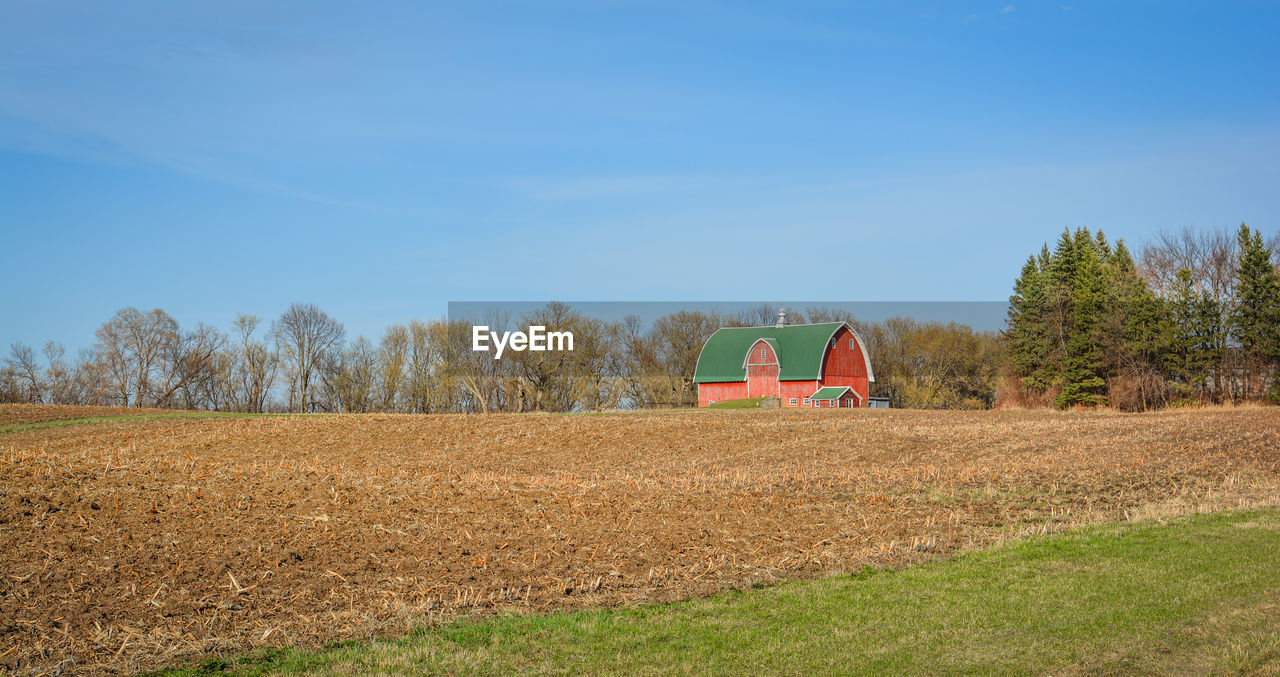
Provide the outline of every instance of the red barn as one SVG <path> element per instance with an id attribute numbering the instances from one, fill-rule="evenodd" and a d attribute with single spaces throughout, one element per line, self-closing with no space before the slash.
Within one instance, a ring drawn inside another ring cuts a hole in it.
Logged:
<path id="1" fill-rule="evenodd" d="M 867 407 L 870 383 L 874 378 L 865 344 L 851 326 L 843 322 L 785 326 L 780 320 L 776 326 L 721 328 L 708 339 L 699 356 L 694 381 L 698 388 L 699 407 L 722 401 L 758 397 L 779 397 L 783 406 L 834 407 Z"/>

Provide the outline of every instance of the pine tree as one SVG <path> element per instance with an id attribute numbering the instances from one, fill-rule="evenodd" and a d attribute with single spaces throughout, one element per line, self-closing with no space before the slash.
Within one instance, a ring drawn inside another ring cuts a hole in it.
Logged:
<path id="1" fill-rule="evenodd" d="M 1074 288 L 1079 258 L 1076 243 L 1069 231 L 1064 230 L 1045 268 L 1045 324 L 1044 328 L 1047 346 L 1044 369 L 1057 380 L 1067 353 L 1067 344 L 1073 320 L 1073 308 Z"/>
<path id="2" fill-rule="evenodd" d="M 1164 303 L 1149 287 L 1139 274 L 1135 263 L 1124 241 L 1119 241 L 1115 247 L 1112 259 L 1110 284 L 1117 304 L 1117 312 L 1121 313 L 1120 336 L 1126 349 L 1133 354 L 1154 360 L 1161 350 L 1165 342 L 1164 335 L 1167 331 Z"/>
<path id="3" fill-rule="evenodd" d="M 1045 375 L 1044 367 L 1047 351 L 1044 317 L 1045 286 L 1044 277 L 1036 257 L 1028 257 L 1014 286 L 1014 293 L 1011 297 L 1006 334 L 1009 345 L 1010 362 L 1014 372 L 1020 379 L 1024 388 L 1035 396 L 1043 393 L 1053 380 Z"/>
<path id="4" fill-rule="evenodd" d="M 1208 292 L 1197 288 L 1189 270 L 1183 269 L 1178 272 L 1170 304 L 1170 339 L 1165 361 L 1172 376 L 1183 386 L 1185 396 L 1198 395 L 1202 400 L 1209 381 L 1210 367 L 1217 362 L 1217 350 L 1214 339 L 1218 330 L 1220 314 L 1216 302 Z"/>
<path id="5" fill-rule="evenodd" d="M 1095 239 L 1095 243 L 1099 256 L 1100 261 L 1105 265 L 1110 263 L 1113 253 L 1113 249 L 1107 240 L 1103 232 L 1100 229 L 1096 234 Z M 1085 232 L 1087 235 L 1087 228 Z"/>
<path id="6" fill-rule="evenodd" d="M 1159 365 L 1159 358 L 1164 346 L 1168 329 L 1164 302 L 1152 292 L 1139 274 L 1134 259 L 1121 239 L 1112 250 L 1107 269 L 1107 291 L 1101 339 L 1104 363 L 1113 382 L 1108 384 L 1108 398 L 1111 404 L 1129 410 L 1143 410 L 1161 402 L 1164 394 L 1164 377 Z"/>
<path id="7" fill-rule="evenodd" d="M 1077 229 L 1071 244 L 1074 261 L 1074 273 L 1071 286 L 1070 321 L 1066 346 L 1066 353 L 1060 377 L 1061 390 L 1055 399 L 1055 405 L 1061 408 L 1079 404 L 1090 406 L 1105 404 L 1105 369 L 1099 344 L 1103 315 L 1107 302 L 1107 281 L 1101 256 L 1103 250 L 1085 228 Z"/>
<path id="8" fill-rule="evenodd" d="M 1248 363 L 1261 371 L 1259 385 L 1265 383 L 1267 375 L 1280 361 L 1280 278 L 1271 262 L 1271 253 L 1264 244 L 1260 232 L 1252 231 L 1242 222 L 1238 235 L 1239 250 L 1236 283 L 1237 304 L 1231 319 L 1231 333 L 1239 342 Z M 1246 378 L 1253 381 L 1254 369 L 1247 369 Z"/>

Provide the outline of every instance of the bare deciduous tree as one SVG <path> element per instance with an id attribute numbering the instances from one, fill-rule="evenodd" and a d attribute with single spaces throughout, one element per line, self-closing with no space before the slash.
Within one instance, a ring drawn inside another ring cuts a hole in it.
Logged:
<path id="1" fill-rule="evenodd" d="M 697 404 L 697 391 L 693 381 L 698 358 L 705 341 L 722 325 L 718 315 L 694 311 L 680 311 L 658 318 L 654 323 L 652 330 L 655 342 L 654 349 L 669 381 L 672 400 L 670 404 L 686 405 Z"/>
<path id="2" fill-rule="evenodd" d="M 158 308 L 145 313 L 129 306 L 120 310 L 96 332 L 98 339 L 96 350 L 109 376 L 116 400 L 122 406 L 142 407 L 152 393 L 155 372 L 162 359 L 165 348 L 176 339 L 177 323 L 172 317 Z"/>
<path id="3" fill-rule="evenodd" d="M 387 328 L 380 342 L 377 354 L 379 375 L 380 407 L 383 411 L 407 411 L 406 371 L 410 347 L 410 331 L 403 325 L 397 324 Z"/>
<path id="4" fill-rule="evenodd" d="M 445 371 L 439 363 L 440 352 L 432 336 L 443 333 L 435 328 L 439 323 L 425 323 L 414 319 L 408 326 L 408 342 L 407 373 L 405 377 L 405 395 L 407 402 L 407 411 L 415 413 L 429 413 L 437 411 L 451 411 L 448 401 L 441 401 L 437 394 L 445 390 L 441 386 L 441 375 Z"/>
<path id="5" fill-rule="evenodd" d="M 244 411 L 258 413 L 266 411 L 267 400 L 276 377 L 280 360 L 278 351 L 272 350 L 266 342 L 255 340 L 255 332 L 262 321 L 259 316 L 248 314 L 238 314 L 233 326 L 239 339 L 234 369 L 236 406 Z"/>
<path id="6" fill-rule="evenodd" d="M 225 336 L 214 328 L 199 322 L 192 331 L 175 331 L 163 350 L 158 383 L 154 400 L 157 406 L 165 407 L 180 406 L 189 409 L 201 408 L 208 396 L 208 392 L 218 374 L 216 357 L 226 343 Z"/>
<path id="7" fill-rule="evenodd" d="M 472 348 L 472 326 L 469 322 L 449 321 L 442 325 L 443 335 L 438 344 L 443 348 L 441 357 L 446 373 L 446 377 L 454 387 L 451 393 L 454 399 L 453 410 L 468 413 L 485 413 L 504 410 L 508 399 L 519 399 L 519 394 L 504 390 L 503 385 L 513 363 L 508 359 L 494 359 L 491 353 L 476 352 Z M 505 318 L 495 317 L 488 320 L 486 325 L 497 331 L 506 330 L 508 323 Z"/>
<path id="8" fill-rule="evenodd" d="M 55 341 L 48 341 L 43 350 L 48 365 L 46 369 L 46 379 L 49 402 L 56 404 L 82 404 L 82 395 L 75 368 L 66 361 L 66 350 L 62 343 Z"/>
<path id="9" fill-rule="evenodd" d="M 1142 251 L 1140 271 L 1156 294 L 1166 299 L 1175 297 L 1179 292 L 1179 272 L 1188 271 L 1194 289 L 1202 293 L 1217 311 L 1217 321 L 1209 324 L 1213 328 L 1205 342 L 1217 358 L 1209 368 L 1208 398 L 1219 401 L 1226 396 L 1234 399 L 1239 396 L 1238 379 L 1232 377 L 1238 370 L 1237 355 L 1229 349 L 1229 322 L 1236 309 L 1235 284 L 1238 250 L 1235 234 L 1226 228 L 1198 230 L 1185 227 L 1178 231 L 1162 231 Z"/>
<path id="10" fill-rule="evenodd" d="M 327 354 L 341 343 L 345 337 L 345 327 L 313 304 L 294 303 L 273 325 L 272 331 L 282 358 L 289 363 L 292 380 L 291 389 L 290 408 L 305 412 L 312 410 L 312 388 L 317 371 Z"/>
<path id="11" fill-rule="evenodd" d="M 44 380 L 43 375 L 32 348 L 20 342 L 11 344 L 11 355 L 6 361 L 9 367 L 13 372 L 18 383 L 21 400 L 29 403 L 42 403 L 44 399 Z"/>
<path id="12" fill-rule="evenodd" d="M 1234 281 L 1237 252 L 1236 235 L 1228 229 L 1193 230 L 1189 227 L 1176 231 L 1161 231 L 1143 250 L 1141 257 L 1142 271 L 1156 292 L 1163 296 L 1171 294 L 1176 287 L 1178 270 L 1189 270 L 1198 288 L 1210 293 L 1216 302 L 1224 302 L 1229 298 Z"/>
<path id="13" fill-rule="evenodd" d="M 334 348 L 325 354 L 319 372 L 323 396 L 315 398 L 315 405 L 328 411 L 355 413 L 373 411 L 377 405 L 378 365 L 377 353 L 367 338 L 361 336 L 344 349 Z"/>

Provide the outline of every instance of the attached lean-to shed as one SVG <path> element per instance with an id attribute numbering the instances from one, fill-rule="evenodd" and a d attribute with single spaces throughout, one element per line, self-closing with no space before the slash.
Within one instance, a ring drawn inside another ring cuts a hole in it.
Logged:
<path id="1" fill-rule="evenodd" d="M 708 339 L 699 356 L 694 381 L 698 388 L 699 407 L 727 400 L 761 397 L 779 397 L 783 406 L 808 406 L 865 407 L 868 400 L 869 384 L 874 378 L 865 344 L 850 325 L 842 322 L 798 325 L 784 325 L 781 315 L 775 326 L 721 328 Z"/>
<path id="2" fill-rule="evenodd" d="M 827 386 L 819 389 L 809 398 L 811 406 L 821 408 L 854 407 L 864 406 L 861 398 L 850 386 Z"/>

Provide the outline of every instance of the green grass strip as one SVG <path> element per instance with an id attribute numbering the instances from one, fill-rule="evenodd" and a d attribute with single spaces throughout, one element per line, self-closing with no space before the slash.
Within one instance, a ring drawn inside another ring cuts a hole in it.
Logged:
<path id="1" fill-rule="evenodd" d="M 768 398 L 762 397 L 722 401 L 708 406 L 708 408 L 714 409 L 751 409 L 758 408 L 761 402 Z"/>
<path id="2" fill-rule="evenodd" d="M 217 412 L 175 412 L 161 414 L 119 415 L 58 419 L 0 426 L 0 434 L 31 430 L 89 424 L 129 421 L 142 421 L 176 419 L 237 418 L 247 418 L 289 416 L 314 416 L 320 414 L 264 414 Z"/>
<path id="3" fill-rule="evenodd" d="M 1280 670 L 1280 513 L 1271 509 L 1099 527 L 1022 541 L 900 571 L 868 570 L 858 574 L 721 594 L 702 600 L 610 610 L 463 620 L 396 639 L 335 644 L 321 650 L 275 649 L 169 671 L 169 675 L 237 674 L 724 674 L 1038 674 L 1048 672 L 1129 673 L 1234 673 Z"/>

